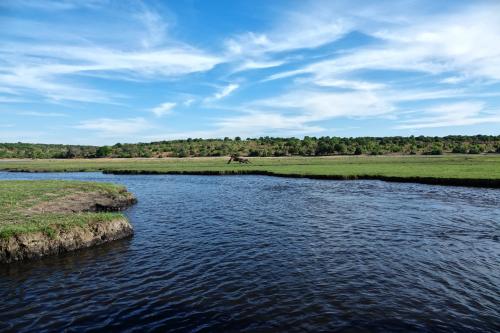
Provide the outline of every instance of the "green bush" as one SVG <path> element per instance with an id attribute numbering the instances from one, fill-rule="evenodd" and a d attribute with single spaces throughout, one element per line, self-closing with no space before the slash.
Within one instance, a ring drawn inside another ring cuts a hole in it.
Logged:
<path id="1" fill-rule="evenodd" d="M 466 154 L 468 151 L 466 147 L 462 145 L 458 145 L 453 148 L 452 153 L 455 153 Z"/>
<path id="2" fill-rule="evenodd" d="M 469 151 L 467 152 L 470 154 L 480 154 L 482 152 L 481 147 L 480 147 L 476 145 L 477 146 L 474 146 L 470 147 Z"/>

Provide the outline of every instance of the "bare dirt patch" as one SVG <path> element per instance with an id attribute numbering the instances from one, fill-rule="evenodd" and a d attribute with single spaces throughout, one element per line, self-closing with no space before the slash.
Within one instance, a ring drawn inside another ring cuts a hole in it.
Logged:
<path id="1" fill-rule="evenodd" d="M 112 197 L 108 194 L 97 191 L 95 192 L 77 192 L 48 201 L 43 202 L 33 206 L 26 210 L 24 212 L 33 213 L 64 213 L 87 212 L 121 211 L 137 201 L 129 192 L 119 196 Z"/>

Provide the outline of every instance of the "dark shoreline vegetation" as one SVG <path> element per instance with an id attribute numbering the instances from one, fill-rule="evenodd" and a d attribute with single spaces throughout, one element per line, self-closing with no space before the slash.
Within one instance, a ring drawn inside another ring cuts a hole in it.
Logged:
<path id="1" fill-rule="evenodd" d="M 448 153 L 463 154 L 500 153 L 500 136 L 479 135 L 471 136 L 457 136 L 439 137 L 414 136 L 406 137 L 361 137 L 353 138 L 331 137 L 311 137 L 307 136 L 302 139 L 265 137 L 242 139 L 238 137 L 234 138 L 214 139 L 194 139 L 163 141 L 136 144 L 120 143 L 110 146 L 97 146 L 23 143 L 0 143 L 0 158 L 33 158 L 37 159 L 54 158 L 128 158 L 141 157 L 145 158 L 154 157 L 214 157 L 235 154 L 254 157 L 305 156 L 358 155 L 384 155 L 388 154 L 411 155 L 439 155 Z"/>
<path id="2" fill-rule="evenodd" d="M 136 202 L 135 197 L 122 186 L 106 183 L 67 181 L 8 181 L 0 181 L 0 263 L 4 263 L 75 250 L 81 248 L 98 245 L 107 242 L 129 236 L 133 233 L 132 227 L 124 215 L 118 212 L 126 208 Z"/>
<path id="3" fill-rule="evenodd" d="M 242 165 L 235 163 L 227 164 L 228 157 L 193 158 L 164 158 L 102 159 L 78 159 L 0 160 L 0 170 L 23 172 L 102 172 L 112 174 L 180 174 L 203 175 L 262 175 L 286 177 L 342 180 L 363 179 L 371 179 L 398 182 L 409 182 L 442 185 L 500 188 L 500 155 L 495 154 L 479 155 L 410 156 L 346 156 L 324 157 L 299 157 L 249 158 L 251 163 Z"/>

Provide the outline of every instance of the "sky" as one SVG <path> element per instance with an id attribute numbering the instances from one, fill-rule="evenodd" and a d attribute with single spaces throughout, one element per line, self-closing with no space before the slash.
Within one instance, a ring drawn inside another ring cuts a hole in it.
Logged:
<path id="1" fill-rule="evenodd" d="M 59 0 L 1 0 L 0 5 L 0 142 L 20 142 L 100 145 L 191 138 L 334 136 L 348 137 L 365 136 L 455 135 L 500 134 L 500 1 L 452 0 L 309 1 L 305 0 L 177 0 L 173 1 L 91 0 L 81 1 Z"/>

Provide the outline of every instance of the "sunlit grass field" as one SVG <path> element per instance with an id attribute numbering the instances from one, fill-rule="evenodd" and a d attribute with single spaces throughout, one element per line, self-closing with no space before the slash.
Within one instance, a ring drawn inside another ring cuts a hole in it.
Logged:
<path id="1" fill-rule="evenodd" d="M 64 198 L 75 193 L 101 193 L 114 197 L 123 195 L 125 188 L 114 184 L 70 181 L 0 181 L 0 238 L 5 238 L 18 234 L 41 231 L 51 236 L 57 229 L 73 227 L 77 225 L 82 226 L 92 222 L 103 222 L 124 217 L 121 213 L 98 212 L 64 213 L 46 212 L 32 208 L 48 203 L 64 202 Z"/>
<path id="2" fill-rule="evenodd" d="M 222 173 L 250 173 L 254 171 L 266 172 L 279 175 L 326 176 L 336 176 L 349 178 L 374 176 L 397 177 L 419 177 L 465 179 L 500 179 L 500 155 L 456 155 L 434 156 L 358 156 L 322 157 L 250 158 L 251 164 L 227 163 L 228 157 L 202 158 L 129 159 L 84 159 L 52 160 L 0 160 L 0 170 L 44 172 L 95 171 L 108 171 L 166 173 L 201 173 L 205 172 Z"/>

